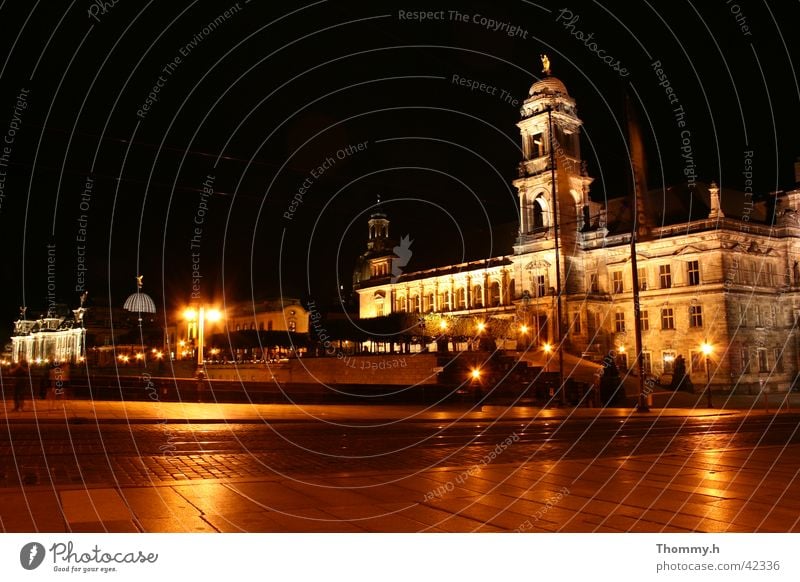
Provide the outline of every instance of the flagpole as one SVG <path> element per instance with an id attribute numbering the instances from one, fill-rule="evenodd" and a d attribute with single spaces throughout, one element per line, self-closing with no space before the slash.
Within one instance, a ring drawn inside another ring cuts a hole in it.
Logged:
<path id="1" fill-rule="evenodd" d="M 646 183 L 646 178 L 644 174 L 643 161 L 640 141 L 634 143 L 634 139 L 640 140 L 640 134 L 633 135 L 631 104 L 626 92 L 625 99 L 625 113 L 630 148 L 632 177 L 631 181 L 633 198 L 632 215 L 633 216 L 630 240 L 631 266 L 632 272 L 634 329 L 635 341 L 635 366 L 638 371 L 639 389 L 637 412 L 650 412 L 645 389 L 645 376 L 642 340 L 641 320 L 640 315 L 641 311 L 636 244 L 640 227 L 644 228 L 645 224 L 640 224 L 640 219 L 645 220 L 643 201 L 639 201 L 640 187 Z M 637 152 L 632 151 L 636 146 Z"/>
<path id="2" fill-rule="evenodd" d="M 649 412 L 650 410 L 647 400 L 647 396 L 645 392 L 644 363 L 642 355 L 642 335 L 640 315 L 640 305 L 638 272 L 636 252 L 637 225 L 636 212 L 634 212 L 633 228 L 631 234 L 631 259 L 634 311 L 635 353 L 635 365 L 638 370 L 639 388 L 639 395 L 637 407 L 637 412 Z M 637 200 L 636 187 L 634 187 L 634 204 Z"/>
<path id="3" fill-rule="evenodd" d="M 555 173 L 556 169 L 555 158 L 555 138 L 553 130 L 552 115 L 552 106 L 547 107 L 548 117 L 548 128 L 550 135 L 550 154 L 551 176 L 552 211 L 553 223 L 556 279 L 556 315 L 557 319 L 556 324 L 556 334 L 558 343 L 559 375 L 560 404 L 566 405 L 566 396 L 564 384 L 564 369 L 563 356 L 561 282 L 559 242 L 558 227 L 558 211 L 556 187 L 556 178 Z"/>

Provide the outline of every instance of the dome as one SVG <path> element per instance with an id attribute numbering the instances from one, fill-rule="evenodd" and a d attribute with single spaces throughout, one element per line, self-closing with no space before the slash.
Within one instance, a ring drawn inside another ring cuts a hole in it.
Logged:
<path id="1" fill-rule="evenodd" d="M 560 93 L 564 95 L 568 95 L 568 91 L 562 81 L 555 77 L 551 76 L 547 76 L 532 85 L 529 91 L 529 96 L 532 96 L 542 94 L 551 94 Z"/>
<path id="2" fill-rule="evenodd" d="M 137 313 L 156 313 L 156 307 L 154 302 L 150 296 L 144 293 L 138 291 L 128 297 L 123 306 L 126 310 Z"/>

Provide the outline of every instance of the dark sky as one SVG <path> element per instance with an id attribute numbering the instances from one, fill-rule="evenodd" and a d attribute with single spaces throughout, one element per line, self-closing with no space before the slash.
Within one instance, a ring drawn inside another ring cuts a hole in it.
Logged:
<path id="1" fill-rule="evenodd" d="M 726 188 L 742 189 L 745 151 L 753 151 L 753 177 L 759 193 L 793 186 L 793 162 L 799 153 L 796 23 L 800 14 L 797 2 L 533 2 L 523 1 L 459 3 L 437 7 L 434 3 L 350 2 L 119 2 L 105 12 L 88 2 L 0 2 L 0 140 L 11 138 L 2 184 L 0 213 L 5 279 L 0 316 L 10 324 L 19 305 L 47 306 L 48 245 L 52 244 L 57 301 L 77 304 L 78 267 L 83 259 L 85 287 L 93 298 L 120 304 L 134 288 L 137 271 L 160 307 L 173 308 L 190 300 L 193 266 L 202 274 L 201 295 L 214 302 L 284 295 L 334 298 L 338 277 L 347 290 L 353 262 L 365 245 L 367 217 L 380 193 L 396 236 L 409 234 L 414 241 L 408 270 L 509 253 L 517 212 L 512 182 L 520 158 L 518 132 L 519 104 L 541 72 L 540 53 L 550 54 L 554 74 L 565 82 L 585 123 L 582 148 L 595 182 L 591 194 L 596 201 L 625 194 L 626 156 L 620 125 L 625 90 L 638 97 L 642 120 L 648 130 L 650 186 L 685 181 L 681 131 L 687 129 L 698 180 L 717 180 Z M 497 91 L 474 91 L 453 82 L 453 75 L 485 83 Z M 659 60 L 677 102 L 672 105 L 652 65 Z M 289 204 L 304 181 L 309 187 L 288 221 Z M 684 107 L 686 127 L 679 129 L 672 108 Z M 424 22 L 406 13 L 443 10 Z M 91 197 L 80 206 L 87 177 L 92 179 Z M 594 50 L 613 57 L 617 67 L 606 65 Z M 213 195 L 202 194 L 208 176 L 213 176 Z M 327 159 L 334 160 L 316 177 L 311 173 Z"/>

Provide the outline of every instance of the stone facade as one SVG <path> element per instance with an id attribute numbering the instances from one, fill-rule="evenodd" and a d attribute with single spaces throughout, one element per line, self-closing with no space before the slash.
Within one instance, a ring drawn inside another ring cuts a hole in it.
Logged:
<path id="1" fill-rule="evenodd" d="M 358 294 L 360 318 L 371 318 L 399 311 L 473 320 L 477 334 L 503 328 L 503 337 L 495 337 L 501 347 L 535 348 L 558 339 L 557 310 L 560 295 L 564 346 L 569 352 L 596 360 L 613 351 L 623 368 L 633 364 L 626 356 L 635 352 L 630 237 L 633 211 L 624 197 L 601 204 L 589 199 L 590 178 L 586 174 L 579 151 L 580 120 L 573 100 L 560 80 L 548 76 L 533 85 L 521 109 L 522 160 L 515 184 L 519 199 L 519 235 L 510 255 L 419 272 L 402 272 L 394 267 L 403 248 L 389 238 L 389 219 L 381 212 L 370 220 L 370 249 L 360 258 L 353 284 Z M 646 231 L 636 244 L 642 326 L 643 356 L 646 371 L 656 376 L 671 373 L 673 359 L 682 354 L 694 385 L 706 385 L 708 364 L 714 386 L 743 391 L 758 390 L 762 383 L 772 390 L 788 390 L 798 372 L 797 322 L 800 301 L 800 189 L 772 194 L 768 202 L 754 202 L 752 192 L 735 192 L 697 183 L 648 193 L 640 197 L 647 218 Z M 714 349 L 707 362 L 699 347 L 706 341 Z"/>

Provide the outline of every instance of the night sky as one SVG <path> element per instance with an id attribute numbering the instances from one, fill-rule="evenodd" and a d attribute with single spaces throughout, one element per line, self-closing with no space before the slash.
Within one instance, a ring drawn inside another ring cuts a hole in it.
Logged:
<path id="1" fill-rule="evenodd" d="M 717 180 L 724 188 L 744 189 L 745 152 L 752 152 L 752 178 L 758 194 L 794 186 L 793 160 L 799 155 L 797 74 L 799 5 L 795 2 L 530 2 L 521 0 L 448 4 L 376 2 L 116 2 L 32 2 L 19 0 L 0 2 L 0 141 L 0 215 L 5 283 L 0 310 L 5 335 L 21 304 L 39 311 L 48 305 L 48 259 L 54 267 L 56 301 L 76 306 L 82 282 L 92 299 L 121 305 L 139 274 L 161 310 L 171 310 L 190 301 L 196 270 L 202 298 L 219 303 L 282 295 L 332 302 L 341 284 L 347 294 L 355 258 L 365 247 L 367 219 L 380 194 L 395 237 L 408 234 L 414 241 L 407 271 L 511 253 L 518 203 L 512 185 L 520 155 L 518 131 L 519 107 L 531 84 L 542 76 L 539 54 L 548 53 L 554 71 L 577 101 L 584 128 L 581 146 L 594 182 L 591 195 L 597 201 L 626 194 L 627 159 L 622 122 L 625 91 L 634 96 L 647 134 L 650 187 L 685 182 L 688 169 L 701 181 Z M 674 108 L 683 107 L 685 127 L 678 126 Z M 459 78 L 487 84 L 472 91 Z M 422 22 L 415 12 L 429 11 Z"/>

